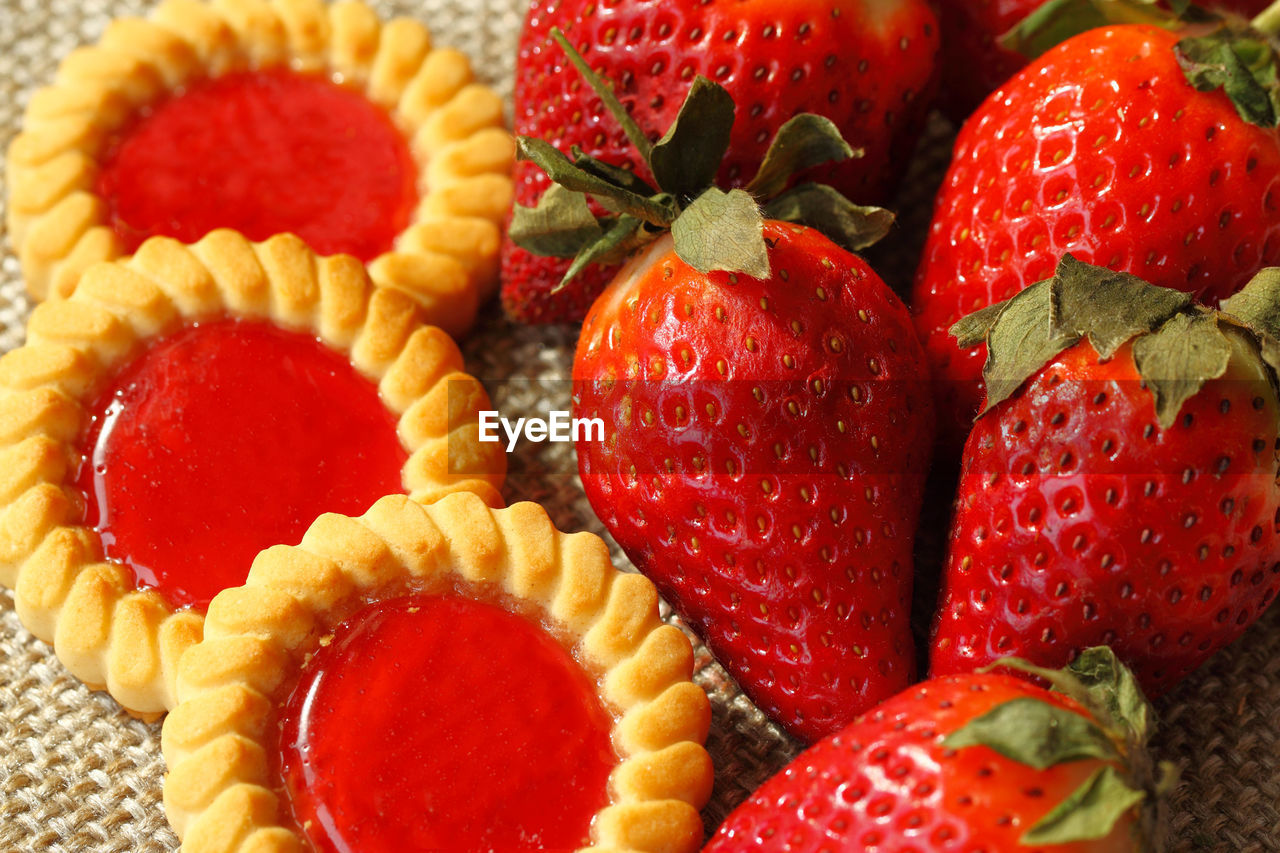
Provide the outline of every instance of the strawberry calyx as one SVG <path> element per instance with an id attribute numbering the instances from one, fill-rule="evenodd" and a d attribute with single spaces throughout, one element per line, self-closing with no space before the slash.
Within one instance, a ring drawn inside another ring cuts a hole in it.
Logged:
<path id="1" fill-rule="evenodd" d="M 953 749 L 983 745 L 1014 761 L 1039 770 L 1074 761 L 1094 759 L 1106 762 L 1035 824 L 1019 840 L 1026 845 L 1048 845 L 1100 839 L 1109 835 L 1122 817 L 1140 808 L 1139 841 L 1145 849 L 1160 849 L 1163 802 L 1178 780 L 1176 769 L 1167 762 L 1154 767 L 1146 749 L 1154 728 L 1154 713 L 1133 676 L 1108 647 L 1102 646 L 1084 650 L 1071 664 L 1060 670 L 1045 669 L 1018 658 L 1002 659 L 981 670 L 1011 669 L 1038 677 L 1049 683 L 1051 691 L 1061 693 L 1076 701 L 1088 715 L 1037 698 L 1025 697 L 1005 702 L 973 720 L 947 737 L 943 745 Z"/>
<path id="2" fill-rule="evenodd" d="M 765 279 L 770 273 L 768 246 L 762 233 L 765 218 L 812 226 L 851 252 L 866 248 L 887 234 L 894 216 L 882 208 L 856 205 L 830 186 L 809 181 L 788 188 L 797 174 L 815 166 L 862 156 L 850 146 L 830 119 L 807 113 L 795 116 L 778 130 L 754 178 L 742 189 L 722 190 L 713 183 L 727 151 L 737 108 L 727 90 L 705 77 L 697 76 L 671 127 L 654 143 L 634 121 L 610 89 L 557 28 L 551 34 L 624 131 L 653 176 L 656 187 L 630 171 L 603 162 L 574 148 L 568 156 L 543 140 L 521 136 L 517 141 L 517 156 L 542 168 L 554 183 L 533 208 L 516 204 L 509 232 L 513 242 L 535 255 L 575 258 L 558 287 L 563 287 L 590 264 L 613 264 L 670 230 L 677 256 L 701 273 L 719 270 Z M 587 199 L 593 200 L 607 213 L 596 216 Z"/>
<path id="3" fill-rule="evenodd" d="M 1012 395 L 1031 377 L 1062 352 L 1087 338 L 1102 363 L 1111 359 L 1124 343 L 1132 342 L 1134 363 L 1149 393 L 1153 394 L 1157 423 L 1163 428 L 1171 427 L 1185 401 L 1197 394 L 1206 382 L 1223 376 L 1236 350 L 1230 336 L 1243 336 L 1274 384 L 1280 369 L 1280 314 L 1275 305 L 1280 296 L 1280 267 L 1261 271 L 1246 287 L 1215 310 L 1194 304 L 1188 293 L 1152 285 L 1133 275 L 1087 264 L 1065 253 L 1052 277 L 1030 286 L 1008 300 L 986 307 L 960 320 L 949 330 L 963 348 L 986 343 L 989 355 L 982 371 L 988 398 L 979 419 Z"/>

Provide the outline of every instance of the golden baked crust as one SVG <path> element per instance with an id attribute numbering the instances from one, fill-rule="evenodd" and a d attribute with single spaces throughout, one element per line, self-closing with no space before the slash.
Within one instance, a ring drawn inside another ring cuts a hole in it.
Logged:
<path id="1" fill-rule="evenodd" d="M 503 106 L 498 94 L 474 81 L 469 61 L 457 50 L 433 48 L 428 30 L 413 20 L 400 18 L 384 23 L 363 3 L 345 0 L 328 5 L 319 0 L 166 0 L 146 19 L 124 18 L 112 22 L 97 45 L 78 49 L 64 59 L 52 84 L 34 94 L 24 117 L 24 131 L 11 143 L 7 158 L 8 226 L 31 295 L 37 299 L 66 297 L 88 264 L 121 256 L 123 250 L 107 219 L 105 202 L 93 190 L 102 142 L 138 109 L 194 78 L 220 75 L 231 70 L 287 64 L 306 71 L 328 70 L 387 110 L 408 141 L 419 170 L 422 197 L 413 218 L 389 252 L 370 262 L 373 281 L 414 295 L 427 311 L 428 321 L 457 336 L 473 323 L 478 304 L 496 288 L 500 225 L 510 205 L 514 141 L 503 127 Z"/>
<path id="2" fill-rule="evenodd" d="M 319 517 L 297 547 L 276 546 L 258 554 L 244 586 L 219 593 L 209 607 L 204 638 L 182 661 L 178 678 L 179 704 L 164 722 L 162 748 L 169 771 L 164 783 L 165 810 L 187 853 L 242 850 L 295 852 L 307 846 L 283 821 L 266 759 L 279 705 L 306 658 L 341 621 L 366 602 L 418 590 L 453 589 L 456 582 L 489 585 L 544 612 L 571 639 L 589 667 L 600 673 L 601 696 L 617 715 L 612 738 L 622 760 L 610 777 L 611 801 L 594 819 L 591 850 L 695 851 L 704 835 L 699 810 L 710 795 L 713 769 L 703 745 L 711 719 L 708 698 L 690 679 L 694 660 L 689 642 L 678 629 L 659 621 L 657 592 L 645 577 L 616 571 L 603 541 L 590 533 L 564 534 L 556 529 L 541 506 L 527 502 L 492 511 L 475 495 L 459 493 L 425 507 L 398 496 L 382 498 L 360 519 L 331 514 Z"/>
<path id="3" fill-rule="evenodd" d="M 441 329 L 422 324 L 423 308 L 401 290 L 372 284 L 361 263 L 349 256 L 318 257 L 298 238 L 284 234 L 255 245 L 236 232 L 220 229 L 190 247 L 163 236 L 146 241 L 132 258 L 90 266 L 71 297 L 38 305 L 28 323 L 27 344 L 0 357 L 0 583 L 14 589 L 16 610 L 31 633 L 51 644 L 69 670 L 88 685 L 106 688 L 126 709 L 144 716 L 173 707 L 178 656 L 201 637 L 203 616 L 191 611 L 175 611 L 154 591 L 136 589 L 130 570 L 103 560 L 99 534 L 83 525 L 83 497 L 74 484 L 80 460 L 79 441 L 90 415 L 82 406 L 104 380 L 152 339 L 196 318 L 225 315 L 271 320 L 281 326 L 312 331 L 330 347 L 347 355 L 360 373 L 376 383 L 382 401 L 398 418 L 399 439 L 410 454 L 403 471 L 404 488 L 415 500 L 428 501 L 465 489 L 498 506 L 506 461 L 499 445 L 479 442 L 477 412 L 490 406 L 482 385 L 466 373 L 457 346 Z"/>

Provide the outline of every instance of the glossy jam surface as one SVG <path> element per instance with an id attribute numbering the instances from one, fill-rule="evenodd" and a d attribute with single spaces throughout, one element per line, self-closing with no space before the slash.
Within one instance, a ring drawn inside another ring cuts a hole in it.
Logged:
<path id="1" fill-rule="evenodd" d="M 407 456 L 398 439 L 394 417 L 381 402 L 374 385 L 356 372 L 346 358 L 309 336 L 261 322 L 218 320 L 187 327 L 157 342 L 117 373 L 89 409 L 95 417 L 83 445 L 79 484 L 87 499 L 86 523 L 99 531 L 107 558 L 131 566 L 140 585 L 157 588 L 171 605 L 203 608 L 219 590 L 242 583 L 257 551 L 274 544 L 296 544 L 317 515 L 330 511 L 360 515 L 381 495 L 402 492 L 402 468 Z"/>
<path id="2" fill-rule="evenodd" d="M 348 253 L 367 261 L 386 251 L 408 222 L 415 206 L 417 170 L 404 138 L 386 113 L 360 93 L 319 76 L 274 69 L 230 74 L 190 85 L 185 91 L 151 106 L 107 143 L 96 190 L 108 203 L 111 224 L 131 253 L 147 236 L 166 235 L 191 243 L 218 227 L 234 228 L 257 242 L 284 231 L 299 235 L 321 254 Z"/>
<path id="3" fill-rule="evenodd" d="M 295 819 L 316 849 L 325 853 L 444 851 L 572 850 L 587 843 L 592 814 L 607 804 L 607 778 L 618 761 L 610 743 L 611 720 L 586 672 L 553 636 L 534 622 L 492 603 L 451 595 L 418 595 L 369 604 L 337 628 L 332 641 L 316 653 L 281 711 L 280 772 Z"/>

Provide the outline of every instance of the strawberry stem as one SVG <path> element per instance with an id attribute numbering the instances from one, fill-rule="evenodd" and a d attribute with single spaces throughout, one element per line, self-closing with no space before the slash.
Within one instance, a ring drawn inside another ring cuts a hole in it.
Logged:
<path id="1" fill-rule="evenodd" d="M 1276 0 L 1252 20 L 1251 27 L 1255 30 L 1267 36 L 1275 36 L 1280 34 L 1280 0 Z"/>

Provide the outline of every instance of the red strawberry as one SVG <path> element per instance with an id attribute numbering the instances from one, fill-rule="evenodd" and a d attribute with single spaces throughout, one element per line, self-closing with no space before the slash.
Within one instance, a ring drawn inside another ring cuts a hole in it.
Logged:
<path id="1" fill-rule="evenodd" d="M 1029 56 L 1010 47 L 1002 46 L 1002 41 L 1028 22 L 1028 16 L 1034 12 L 1073 6 L 1066 14 L 1075 13 L 1075 18 L 1067 33 L 1076 34 L 1104 23 L 1110 7 L 1124 6 L 1114 0 L 956 0 L 940 0 L 940 20 L 944 36 L 942 50 L 943 85 L 938 103 L 955 122 L 960 123 L 991 93 L 1027 64 Z M 1252 17 L 1264 10 L 1271 0 L 1210 0 L 1202 5 Z M 1061 28 L 1064 14 L 1059 11 L 1055 21 Z M 1060 29 L 1053 36 L 1058 41 L 1066 40 Z M 1133 6 L 1145 4 L 1147 0 L 1134 0 Z"/>
<path id="2" fill-rule="evenodd" d="M 584 325 L 574 362 L 576 416 L 604 418 L 607 441 L 578 443 L 579 467 L 586 495 L 616 540 L 702 638 L 754 701 L 791 731 L 812 741 L 910 683 L 913 671 L 909 624 L 913 538 L 932 433 L 924 360 L 905 308 L 862 259 L 839 248 L 813 230 L 767 221 L 771 275 L 759 279 L 722 272 L 699 273 L 677 257 L 666 240 L 628 266 L 597 301 Z"/>
<path id="3" fill-rule="evenodd" d="M 618 124 L 578 77 L 567 70 L 562 53 L 550 43 L 551 28 L 562 28 L 592 67 L 610 81 L 621 102 L 646 132 L 670 126 L 695 76 L 704 75 L 725 87 L 743 110 L 719 173 L 721 186 L 742 186 L 757 171 L 771 138 L 783 123 L 802 111 L 829 117 L 866 156 L 828 168 L 816 175 L 850 197 L 879 202 L 887 198 L 904 170 L 932 98 L 938 47 L 937 20 L 926 0 L 752 0 L 532 0 L 520 43 L 515 88 L 515 133 L 545 139 L 566 154 L 575 146 L 588 154 L 652 179 Z M 503 305 L 512 317 L 531 322 L 561 322 L 582 319 L 586 307 L 617 269 L 601 268 L 582 274 L 567 289 L 551 294 L 569 267 L 563 260 L 532 257 L 508 240 L 503 251 Z M 550 183 L 543 173 L 526 162 L 516 169 L 516 202 L 534 205 Z"/>
<path id="4" fill-rule="evenodd" d="M 747 849 L 795 853 L 830 851 L 932 851 L 936 853 L 1008 853 L 1050 850 L 1060 853 L 1110 853 L 1158 849 L 1160 795 L 1172 784 L 1166 767 L 1158 784 L 1145 748 L 1153 723 L 1149 706 L 1107 649 L 1091 649 L 1071 672 L 1041 673 L 1055 683 L 1054 693 L 1005 674 L 975 674 L 937 678 L 912 687 L 797 758 L 727 817 L 703 853 L 734 853 Z"/>
<path id="5" fill-rule="evenodd" d="M 1149 26 L 1120 26 L 1094 30 L 1064 42 L 1017 75 L 974 114 L 957 139 L 954 159 L 939 196 L 912 298 L 917 328 L 930 356 L 938 392 L 942 430 L 958 446 L 981 403 L 982 348 L 960 350 L 948 331 L 964 315 L 1012 295 L 1049 275 L 1063 252 L 1194 294 L 1213 304 L 1234 292 L 1262 267 L 1280 261 L 1280 142 L 1274 109 L 1252 114 L 1265 128 L 1243 120 L 1224 91 L 1196 91 L 1179 63 L 1179 55 L 1205 54 L 1226 35 L 1178 44 L 1179 35 Z M 1213 85 L 1211 52 L 1194 74 L 1203 86 Z M 1255 82 L 1242 72 L 1237 85 Z"/>
<path id="6" fill-rule="evenodd" d="M 1161 693 L 1237 636 L 1267 608 L 1280 585 L 1280 487 L 1276 483 L 1279 405 L 1274 384 L 1275 340 L 1239 325 L 1242 318 L 1274 331 L 1280 298 L 1280 272 L 1270 269 L 1223 306 L 1241 319 L 1189 306 L 1189 297 L 1065 258 L 1056 276 L 957 326 L 964 343 L 990 340 L 988 411 L 978 420 L 966 446 L 931 655 L 935 675 L 971 670 L 1009 653 L 1045 666 L 1061 665 L 1086 646 L 1108 643 L 1135 672 L 1149 694 Z"/>
<path id="7" fill-rule="evenodd" d="M 784 124 L 748 189 L 725 192 L 711 186 L 730 137 L 734 106 L 724 89 L 699 77 L 667 137 L 643 155 L 662 192 L 639 186 L 632 175 L 583 157 L 572 163 L 546 144 L 521 137 L 520 150 L 578 193 L 555 186 L 535 209 L 518 208 L 512 234 L 544 254 L 580 251 L 575 266 L 649 242 L 595 302 L 584 325 L 574 363 L 575 416 L 604 420 L 605 441 L 578 441 L 580 474 L 592 506 L 630 557 L 705 640 L 751 698 L 792 732 L 809 740 L 827 734 L 909 682 L 914 665 L 909 620 L 913 539 L 932 436 L 932 410 L 924 358 L 905 307 L 863 260 L 802 223 L 819 224 L 850 248 L 867 244 L 867 230 L 883 233 L 890 219 L 883 211 L 856 208 L 830 188 L 808 183 L 767 200 L 788 185 L 790 174 L 851 153 L 830 121 L 805 113 Z M 582 192 L 589 191 L 618 213 L 598 224 L 588 210 Z M 628 135 L 648 144 L 628 120 Z"/>

